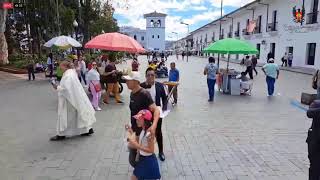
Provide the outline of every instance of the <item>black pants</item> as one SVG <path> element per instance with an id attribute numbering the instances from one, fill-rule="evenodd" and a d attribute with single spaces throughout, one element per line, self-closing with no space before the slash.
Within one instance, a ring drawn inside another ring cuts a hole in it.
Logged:
<path id="1" fill-rule="evenodd" d="M 53 76 L 53 65 L 49 65 L 50 77 L 51 79 Z"/>
<path id="2" fill-rule="evenodd" d="M 80 74 L 85 84 L 86 85 L 87 85 L 85 73 L 84 72 L 80 72 Z M 80 77 L 80 81 L 81 83 L 81 79 Z"/>
<path id="3" fill-rule="evenodd" d="M 256 69 L 256 65 L 253 65 L 252 68 L 254 72 L 255 70 L 256 75 L 258 75 L 258 73 Z"/>
<path id="4" fill-rule="evenodd" d="M 250 79 L 253 79 L 253 71 L 252 66 L 248 66 L 245 72 L 247 76 L 248 72 L 249 74 Z"/>
<path id="5" fill-rule="evenodd" d="M 156 130 L 156 134 L 155 134 L 158 146 L 159 152 L 159 153 L 163 153 L 163 143 L 162 128 L 162 118 L 159 118 Z M 137 152 L 137 150 L 135 149 L 130 149 L 129 152 L 129 162 L 132 167 L 134 167 L 136 164 L 135 159 Z M 139 136 L 142 130 L 141 128 L 137 127 L 137 125 L 135 121 L 134 121 L 135 123 L 134 124 L 133 121 L 131 122 L 133 131 L 136 132 L 136 135 Z"/>
<path id="6" fill-rule="evenodd" d="M 32 77 L 32 79 L 35 80 L 35 76 L 34 71 L 33 69 L 28 69 L 28 79 L 31 80 L 31 75 Z"/>
<path id="7" fill-rule="evenodd" d="M 283 60 L 282 63 L 281 67 L 282 66 L 285 65 L 286 68 L 288 65 L 287 60 Z"/>
<path id="8" fill-rule="evenodd" d="M 311 132 L 313 131 L 309 129 L 307 140 L 308 148 L 308 157 L 310 162 L 309 175 L 309 180 L 320 180 L 320 137 L 318 136 L 316 132 Z"/>

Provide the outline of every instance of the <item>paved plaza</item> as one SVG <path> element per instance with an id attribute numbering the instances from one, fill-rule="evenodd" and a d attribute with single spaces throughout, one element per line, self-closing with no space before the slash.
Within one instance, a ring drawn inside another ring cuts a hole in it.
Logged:
<path id="1" fill-rule="evenodd" d="M 258 76 L 254 80 L 252 96 L 236 96 L 224 95 L 218 92 L 214 103 L 208 103 L 206 78 L 203 74 L 203 68 L 207 62 L 206 58 L 191 57 L 188 62 L 177 61 L 177 66 L 181 75 L 181 84 L 179 88 L 178 104 L 164 121 L 163 125 L 165 162 L 159 162 L 163 180 L 251 180 L 306 180 L 308 175 L 308 167 L 306 133 L 311 123 L 303 110 L 293 105 L 295 101 L 299 101 L 301 92 L 313 92 L 311 85 L 312 76 L 308 75 L 284 71 L 280 71 L 280 78 L 276 85 L 276 97 L 267 98 L 265 77 L 260 67 Z M 96 113 L 97 122 L 94 126 L 95 132 L 91 137 L 77 137 L 58 142 L 50 142 L 49 138 L 55 134 L 57 111 L 57 95 L 47 80 L 40 80 L 29 82 L 24 79 L 4 73 L 0 73 L 0 100 L 1 104 L 0 113 L 0 180 L 126 180 L 130 178 L 132 170 L 128 162 L 128 154 L 124 139 L 125 135 L 124 124 L 128 123 L 130 119 L 129 106 L 129 92 L 126 86 L 122 95 L 125 105 L 110 104 L 102 106 L 103 111 Z M 143 71 L 146 66 L 146 56 L 139 57 Z M 231 68 L 243 70 L 238 64 L 230 64 Z M 226 63 L 221 61 L 221 67 L 226 67 Z M 170 56 L 169 61 L 173 60 L 176 56 Z"/>

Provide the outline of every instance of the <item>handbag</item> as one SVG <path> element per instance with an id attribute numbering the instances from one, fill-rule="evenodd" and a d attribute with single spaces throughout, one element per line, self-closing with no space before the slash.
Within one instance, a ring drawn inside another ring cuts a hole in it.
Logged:
<path id="1" fill-rule="evenodd" d="M 319 71 L 318 69 L 314 77 L 313 78 L 312 87 L 313 89 L 317 89 L 319 87 L 317 86 L 318 76 Z"/>
<path id="2" fill-rule="evenodd" d="M 102 89 L 101 84 L 99 82 L 95 83 L 91 82 L 94 87 L 96 92 L 100 92 Z"/>

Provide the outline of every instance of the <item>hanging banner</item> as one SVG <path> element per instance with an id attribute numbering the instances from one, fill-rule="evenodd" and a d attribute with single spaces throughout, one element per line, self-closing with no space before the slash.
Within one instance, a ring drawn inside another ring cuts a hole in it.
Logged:
<path id="1" fill-rule="evenodd" d="M 252 33 L 254 30 L 256 26 L 256 20 L 253 20 L 249 21 L 249 23 L 247 27 L 247 31 L 248 33 Z"/>

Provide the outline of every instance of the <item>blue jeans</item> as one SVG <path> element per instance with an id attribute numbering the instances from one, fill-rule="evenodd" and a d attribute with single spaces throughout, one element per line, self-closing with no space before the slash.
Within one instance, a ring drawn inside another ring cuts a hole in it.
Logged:
<path id="1" fill-rule="evenodd" d="M 216 79 L 207 79 L 207 83 L 209 92 L 209 100 L 211 100 L 211 102 L 214 98 L 215 88 Z"/>
<path id="2" fill-rule="evenodd" d="M 317 99 L 320 99 L 320 87 L 318 87 L 317 90 Z"/>
<path id="3" fill-rule="evenodd" d="M 269 76 L 267 76 L 266 79 L 268 91 L 268 95 L 271 95 L 269 96 L 273 95 L 274 91 L 274 87 L 275 81 L 276 79 Z"/>

